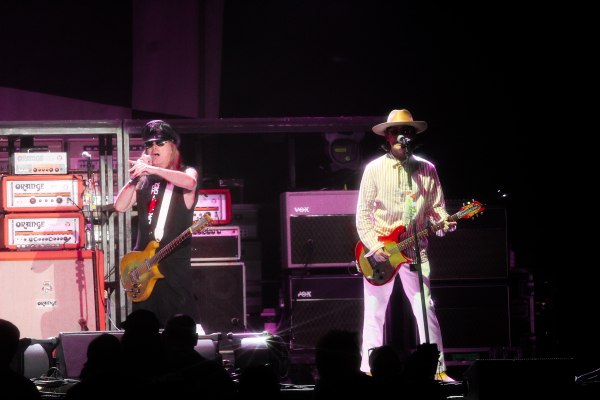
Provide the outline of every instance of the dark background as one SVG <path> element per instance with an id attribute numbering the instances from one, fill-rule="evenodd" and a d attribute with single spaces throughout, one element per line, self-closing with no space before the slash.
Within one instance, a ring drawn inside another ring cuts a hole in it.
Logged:
<path id="1" fill-rule="evenodd" d="M 538 356 L 577 357 L 582 373 L 597 365 L 598 346 L 587 341 L 596 336 L 593 320 L 595 307 L 593 266 L 579 256 L 582 245 L 576 240 L 568 240 L 571 216 L 567 212 L 580 196 L 577 177 L 586 175 L 555 139 L 556 125 L 562 125 L 571 110 L 560 95 L 554 48 L 565 44 L 566 39 L 555 33 L 548 10 L 512 2 L 265 1 L 255 2 L 227 0 L 224 8 L 220 118 L 380 116 L 383 123 L 390 110 L 407 108 L 417 120 L 428 121 L 429 128 L 420 137 L 422 144 L 417 153 L 435 164 L 447 199 L 478 199 L 508 207 L 509 242 L 519 268 L 533 268 L 536 285 L 536 301 L 548 303 L 537 318 Z M 0 86 L 39 92 L 127 107 L 131 105 L 132 57 L 132 2 L 29 2 L 0 2 Z M 280 135 L 216 135 L 202 142 L 211 151 L 204 161 L 206 184 L 216 178 L 243 178 L 245 202 L 278 205 L 278 195 L 288 190 L 286 139 Z M 331 171 L 322 134 L 299 135 L 296 140 L 297 190 L 358 188 L 361 174 L 351 170 Z M 381 137 L 368 132 L 361 143 L 363 165 L 380 154 Z M 193 137 L 186 137 L 182 148 L 189 164 L 195 163 Z M 134 111 L 133 118 L 161 117 Z"/>

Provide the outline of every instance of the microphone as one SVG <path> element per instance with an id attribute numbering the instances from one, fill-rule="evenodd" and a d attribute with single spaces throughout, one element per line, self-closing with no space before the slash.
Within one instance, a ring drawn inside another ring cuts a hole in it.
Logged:
<path id="1" fill-rule="evenodd" d="M 399 135 L 397 138 L 397 143 L 400 144 L 408 145 L 408 144 L 411 140 L 411 139 L 403 135 Z"/>
<path id="2" fill-rule="evenodd" d="M 87 159 L 91 159 L 91 154 L 86 151 L 82 152 L 81 156 L 82 154 L 82 158 L 83 157 Z"/>
<path id="3" fill-rule="evenodd" d="M 232 318 L 231 322 L 232 324 L 233 325 L 242 328 L 246 333 L 247 331 L 247 329 L 245 325 L 241 322 L 239 318 Z"/>

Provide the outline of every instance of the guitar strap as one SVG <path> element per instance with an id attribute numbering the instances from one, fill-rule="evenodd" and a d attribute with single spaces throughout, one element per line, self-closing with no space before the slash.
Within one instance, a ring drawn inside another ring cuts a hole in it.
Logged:
<path id="1" fill-rule="evenodd" d="M 156 225 L 154 232 L 154 237 L 157 242 L 160 242 L 164 234 L 164 226 L 168 212 L 169 207 L 174 187 L 174 183 L 168 182 L 164 193 L 162 202 L 161 207 L 159 213 L 159 218 Z"/>

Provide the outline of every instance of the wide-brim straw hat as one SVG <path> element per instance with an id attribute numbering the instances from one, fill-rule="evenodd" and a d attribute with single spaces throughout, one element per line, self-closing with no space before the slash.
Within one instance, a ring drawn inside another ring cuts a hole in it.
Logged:
<path id="1" fill-rule="evenodd" d="M 398 125 L 404 125 L 413 126 L 416 130 L 417 134 L 422 132 L 427 129 L 427 123 L 423 121 L 413 121 L 412 116 L 409 111 L 404 109 L 400 110 L 393 110 L 389 115 L 386 123 L 382 123 L 377 125 L 372 128 L 373 132 L 379 135 L 385 136 L 385 131 L 387 127 Z"/>

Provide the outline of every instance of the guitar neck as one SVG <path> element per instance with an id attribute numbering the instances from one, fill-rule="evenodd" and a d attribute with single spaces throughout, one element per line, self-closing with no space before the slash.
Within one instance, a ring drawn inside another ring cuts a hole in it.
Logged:
<path id="1" fill-rule="evenodd" d="M 419 232 L 417 235 L 418 240 L 423 239 L 431 235 L 440 230 L 444 228 L 444 220 L 434 225 Z M 396 247 L 397 251 L 401 251 L 405 250 L 410 247 L 414 247 L 415 242 L 414 235 L 398 243 Z M 459 213 L 453 215 L 448 217 L 448 222 L 452 222 L 457 221 L 460 217 Z"/>
<path id="2" fill-rule="evenodd" d="M 158 263 L 165 257 L 175 248 L 188 237 L 193 233 L 189 228 L 183 232 L 176 238 L 163 248 L 151 258 L 147 262 L 148 266 L 150 267 Z"/>

